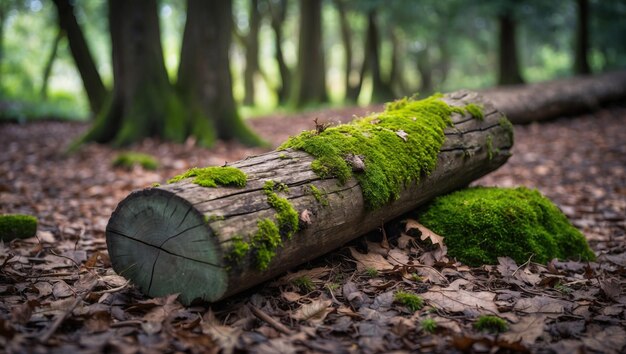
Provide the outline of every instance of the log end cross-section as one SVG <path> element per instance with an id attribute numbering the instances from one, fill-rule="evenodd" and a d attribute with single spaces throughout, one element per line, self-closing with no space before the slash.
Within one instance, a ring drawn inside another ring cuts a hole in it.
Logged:
<path id="1" fill-rule="evenodd" d="M 106 232 L 109 253 L 114 270 L 129 279 L 150 297 L 179 293 L 181 302 L 187 304 L 198 298 L 213 302 L 251 287 L 332 250 L 388 221 L 414 209 L 438 196 L 466 186 L 474 180 L 496 169 L 508 160 L 513 142 L 512 127 L 501 113 L 475 93 L 461 91 L 411 106 L 415 113 L 401 117 L 406 112 L 396 110 L 403 101 L 391 106 L 383 113 L 365 118 L 355 125 L 334 127 L 322 132 L 308 132 L 300 137 L 312 136 L 315 149 L 298 137 L 277 150 L 235 162 L 225 167 L 214 167 L 208 172 L 229 175 L 236 170 L 239 174 L 235 184 L 228 178 L 204 185 L 197 180 L 199 168 L 175 178 L 168 184 L 133 193 L 120 203 L 110 219 Z M 440 114 L 441 103 L 445 101 L 447 114 Z M 446 124 L 436 121 L 434 114 L 440 115 Z M 322 156 L 327 151 L 335 152 L 334 157 Z M 396 126 L 404 118 L 408 125 Z M 411 126 L 416 121 L 420 127 Z"/>
<path id="2" fill-rule="evenodd" d="M 181 292 L 181 301 L 188 302 L 196 298 L 212 300 L 222 297 L 227 287 L 227 273 L 224 268 L 222 252 L 212 230 L 207 226 L 204 216 L 200 213 L 186 200 L 170 192 L 155 187 L 133 193 L 121 203 L 113 214 L 106 230 L 108 249 L 114 270 L 119 274 L 131 280 L 142 292 L 155 297 Z"/>

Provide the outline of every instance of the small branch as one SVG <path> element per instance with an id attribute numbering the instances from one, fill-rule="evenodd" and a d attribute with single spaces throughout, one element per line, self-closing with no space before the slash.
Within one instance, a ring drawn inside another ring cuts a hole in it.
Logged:
<path id="1" fill-rule="evenodd" d="M 249 308 L 256 317 L 261 320 L 266 322 L 278 331 L 284 334 L 288 335 L 292 335 L 294 332 L 288 328 L 280 322 L 258 308 L 252 305 L 248 305 Z"/>

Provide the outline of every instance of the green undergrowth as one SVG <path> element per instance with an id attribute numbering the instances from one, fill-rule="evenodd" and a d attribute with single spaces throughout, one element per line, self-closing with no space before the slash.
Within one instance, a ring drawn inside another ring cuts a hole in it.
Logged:
<path id="1" fill-rule="evenodd" d="M 503 319 L 497 316 L 491 315 L 481 315 L 474 324 L 475 328 L 480 331 L 492 333 L 500 333 L 505 332 L 509 329 L 507 322 Z"/>
<path id="2" fill-rule="evenodd" d="M 564 214 L 548 199 L 544 197 L 537 191 L 521 187 L 513 189 L 486 187 L 475 187 L 462 190 L 436 198 L 431 204 L 420 211 L 418 217 L 422 224 L 436 233 L 444 237 L 444 241 L 448 248 L 448 254 L 469 265 L 474 266 L 485 264 L 498 264 L 498 257 L 509 256 L 520 264 L 526 262 L 532 255 L 532 260 L 539 263 L 544 263 L 554 258 L 567 259 L 594 260 L 595 256 L 581 232 L 572 226 Z"/>
<path id="3" fill-rule="evenodd" d="M 450 106 L 441 99 L 441 95 L 436 95 L 419 101 L 405 98 L 388 104 L 383 112 L 359 119 L 347 124 L 327 128 L 322 131 L 314 130 L 304 132 L 287 140 L 279 149 L 291 148 L 307 152 L 316 158 L 310 167 L 322 178 L 334 177 L 344 184 L 352 175 L 357 178 L 361 186 L 368 209 L 375 209 L 397 198 L 402 187 L 406 184 L 415 181 L 435 168 L 439 151 L 445 139 L 444 129 L 452 124 L 450 117 L 453 112 L 464 114 L 468 108 L 454 107 Z M 364 168 L 357 168 L 354 163 L 355 156 L 364 162 Z M 475 115 L 481 108 L 475 105 L 472 109 Z"/>
<path id="4" fill-rule="evenodd" d="M 237 168 L 231 167 L 225 167 L 212 166 L 210 167 L 199 168 L 195 167 L 190 169 L 184 173 L 176 176 L 168 180 L 168 183 L 174 183 L 186 178 L 194 178 L 192 182 L 201 186 L 206 187 L 231 186 L 236 187 L 245 187 L 247 180 L 247 175 Z"/>
<path id="5" fill-rule="evenodd" d="M 283 193 L 289 193 L 289 188 L 283 183 L 276 183 L 270 180 L 265 182 L 263 188 L 263 192 L 266 196 L 267 202 L 276 212 L 275 216 L 276 222 L 269 218 L 260 219 L 257 223 L 257 231 L 251 238 L 249 243 L 244 242 L 241 237 L 234 237 L 231 250 L 227 258 L 238 264 L 250 251 L 254 254 L 256 266 L 259 270 L 265 270 L 275 255 L 276 249 L 281 246 L 283 242 L 283 238 L 290 239 L 298 231 L 299 225 L 299 217 L 297 212 L 287 198 L 279 197 L 276 191 Z"/>
<path id="6" fill-rule="evenodd" d="M 415 312 L 421 309 L 424 305 L 423 300 L 420 296 L 409 292 L 399 291 L 394 294 L 394 300 L 399 303 L 405 306 L 410 312 Z"/>
<path id="7" fill-rule="evenodd" d="M 484 107 L 481 105 L 479 105 L 472 103 L 469 104 L 465 106 L 465 108 L 468 113 L 474 118 L 480 120 L 484 120 Z"/>
<path id="8" fill-rule="evenodd" d="M 426 318 L 419 323 L 421 327 L 424 332 L 432 334 L 433 333 L 437 330 L 437 326 L 438 326 L 435 320 L 431 318 Z"/>
<path id="9" fill-rule="evenodd" d="M 150 170 L 156 170 L 159 165 L 157 159 L 150 155 L 141 153 L 131 152 L 122 152 L 117 155 L 111 164 L 115 167 L 120 167 L 130 169 L 136 166 L 140 166 L 145 169 Z"/>
<path id="10" fill-rule="evenodd" d="M 34 216 L 19 214 L 6 214 L 4 215 L 0 215 L 0 240 L 8 242 L 14 239 L 20 239 L 32 237 L 36 235 L 38 220 Z"/>
<path id="11" fill-rule="evenodd" d="M 316 186 L 311 184 L 310 186 L 309 184 L 310 191 L 313 196 L 316 200 L 319 203 L 323 206 L 328 206 L 329 204 L 328 200 L 322 192 Z"/>

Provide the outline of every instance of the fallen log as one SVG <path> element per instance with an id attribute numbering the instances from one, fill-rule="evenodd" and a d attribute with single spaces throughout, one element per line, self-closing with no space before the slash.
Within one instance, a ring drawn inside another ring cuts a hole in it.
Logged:
<path id="1" fill-rule="evenodd" d="M 502 111 L 513 124 L 524 124 L 536 121 L 546 120 L 567 115 L 573 115 L 596 110 L 603 105 L 613 102 L 623 102 L 626 98 L 626 71 L 620 71 L 591 76 L 581 76 L 532 84 L 497 87 L 482 91 L 483 96 L 495 105 L 498 110 Z"/>
<path id="2" fill-rule="evenodd" d="M 414 209 L 437 196 L 465 186 L 474 180 L 496 169 L 507 161 L 513 143 L 512 127 L 503 115 L 476 93 L 462 91 L 439 98 L 431 98 L 428 105 L 413 111 L 393 110 L 408 103 L 404 100 L 380 114 L 362 119 L 361 127 L 367 131 L 350 132 L 356 125 L 342 125 L 332 128 L 321 126 L 287 142 L 281 149 L 233 163 L 227 166 L 192 170 L 171 180 L 169 184 L 134 192 L 118 205 L 106 228 L 108 251 L 114 270 L 129 279 L 149 296 L 161 296 L 180 292 L 180 301 L 187 304 L 196 299 L 216 301 L 283 273 L 296 266 L 330 251 L 394 218 Z M 373 141 L 364 154 L 344 154 L 339 164 L 349 166 L 349 172 L 327 162 L 315 148 L 328 147 L 326 137 L 345 145 L 355 139 L 367 143 Z M 432 148 L 432 165 L 416 166 L 401 159 L 408 157 L 417 164 L 430 157 L 404 156 L 405 150 L 417 154 Z M 401 112 L 405 121 L 423 124 L 402 129 L 390 129 L 386 123 Z M 380 159 L 396 161 L 385 168 L 383 178 L 378 177 Z M 433 127 L 428 119 L 443 119 L 441 128 Z M 438 117 L 437 108 L 449 111 L 446 117 Z M 396 181 L 397 189 L 385 190 L 387 184 Z M 387 142 L 374 135 L 379 133 L 392 140 Z M 430 142 L 439 133 L 441 141 Z"/>

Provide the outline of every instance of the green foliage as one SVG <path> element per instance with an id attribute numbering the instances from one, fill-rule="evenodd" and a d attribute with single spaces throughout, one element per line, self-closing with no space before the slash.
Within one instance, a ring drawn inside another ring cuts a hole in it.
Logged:
<path id="1" fill-rule="evenodd" d="M 356 120 L 351 123 L 328 128 L 322 132 L 306 131 L 297 136 L 292 137 L 278 149 L 291 148 L 304 151 L 314 156 L 316 160 L 311 164 L 311 168 L 322 178 L 334 177 L 343 183 L 353 176 L 359 180 L 367 206 L 371 209 L 379 208 L 386 203 L 397 198 L 400 190 L 405 184 L 419 180 L 420 176 L 428 173 L 435 167 L 439 150 L 444 140 L 444 129 L 451 124 L 450 115 L 454 112 L 463 113 L 464 109 L 451 107 L 435 95 L 424 100 L 414 101 L 406 98 L 387 104 L 384 112 Z M 348 156 L 359 156 L 365 164 L 364 172 L 353 173 L 353 166 L 346 160 Z"/>
<path id="2" fill-rule="evenodd" d="M 281 183 L 276 184 L 272 181 L 266 181 L 266 182 L 263 188 L 264 192 L 267 197 L 268 204 L 277 212 L 276 216 L 277 224 L 280 234 L 290 239 L 294 233 L 298 231 L 299 221 L 299 217 L 297 212 L 286 198 L 279 197 L 274 191 L 275 188 L 284 191 L 289 191 L 286 185 Z"/>
<path id="3" fill-rule="evenodd" d="M 365 273 L 370 277 L 377 277 L 379 275 L 378 270 L 372 267 L 368 267 L 365 269 Z"/>
<path id="4" fill-rule="evenodd" d="M 431 318 L 426 318 L 420 322 L 420 325 L 423 331 L 431 334 L 435 332 L 437 328 L 437 324 L 435 320 Z"/>
<path id="5" fill-rule="evenodd" d="M 118 154 L 115 158 L 112 163 L 114 167 L 120 167 L 130 169 L 135 166 L 140 166 L 145 169 L 150 170 L 156 170 L 159 164 L 157 160 L 152 156 L 147 154 L 132 152 L 124 152 Z"/>
<path id="6" fill-rule="evenodd" d="M 210 167 L 199 168 L 195 167 L 190 169 L 184 173 L 176 176 L 168 180 L 168 183 L 174 183 L 186 178 L 194 178 L 192 182 L 204 187 L 230 186 L 239 187 L 244 187 L 247 182 L 247 176 L 242 171 L 237 168 L 231 167 L 225 167 L 212 166 Z"/>
<path id="7" fill-rule="evenodd" d="M 315 286 L 313 282 L 310 277 L 306 276 L 302 276 L 302 277 L 297 278 L 292 281 L 292 284 L 298 288 L 302 291 L 306 292 L 310 292 L 314 290 Z"/>
<path id="8" fill-rule="evenodd" d="M 504 332 L 508 330 L 508 325 L 506 321 L 496 316 L 492 315 L 481 315 L 475 323 L 474 326 L 477 330 L 486 332 L 495 333 L 499 333 Z"/>
<path id="9" fill-rule="evenodd" d="M 562 212 L 548 199 L 544 197 L 537 191 L 522 187 L 514 189 L 475 187 L 462 190 L 437 198 L 428 206 L 420 211 L 418 217 L 421 223 L 436 233 L 442 235 L 448 248 L 448 254 L 469 265 L 476 266 L 484 264 L 497 264 L 497 257 L 509 256 L 519 263 L 523 263 L 532 255 L 534 261 L 544 263 L 556 257 L 560 259 L 570 258 L 586 260 L 594 260 L 595 256 L 580 231 L 573 227 Z"/>
<path id="10" fill-rule="evenodd" d="M 414 312 L 419 310 L 424 306 L 423 299 L 419 296 L 409 292 L 399 291 L 394 294 L 394 300 L 399 303 L 405 306 L 409 311 Z"/>
<path id="11" fill-rule="evenodd" d="M 14 239 L 34 237 L 36 233 L 38 221 L 36 217 L 28 215 L 18 214 L 5 214 L 0 216 L 0 240 L 9 242 Z"/>

